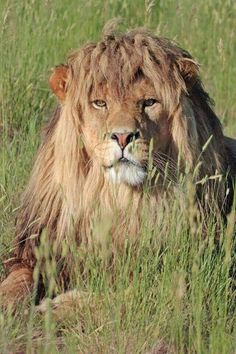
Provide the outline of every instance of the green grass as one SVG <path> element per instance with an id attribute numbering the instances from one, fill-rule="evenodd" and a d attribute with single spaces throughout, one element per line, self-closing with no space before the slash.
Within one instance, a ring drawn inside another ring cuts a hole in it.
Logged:
<path id="1" fill-rule="evenodd" d="M 189 231 L 185 210 L 180 213 L 177 200 L 170 211 L 164 215 L 163 222 L 153 230 L 145 223 L 139 235 L 140 239 L 136 246 L 127 244 L 127 249 L 118 255 L 112 272 L 105 264 L 102 254 L 93 254 L 83 260 L 90 276 L 83 279 L 77 271 L 77 286 L 91 299 L 69 319 L 65 317 L 60 324 L 49 313 L 45 316 L 35 315 L 33 309 L 26 315 L 23 306 L 13 315 L 5 311 L 0 312 L 0 353 L 9 353 L 22 346 L 27 348 L 27 352 L 52 353 L 143 353 L 160 338 L 175 345 L 179 353 L 236 353 L 235 334 L 234 298 L 229 283 L 229 271 L 231 263 L 230 251 L 232 235 L 230 227 L 220 235 L 221 249 L 216 253 L 214 245 L 214 227 L 210 225 L 204 242 L 194 230 Z M 2 0 L 0 6 L 0 196 L 0 277 L 4 278 L 3 260 L 9 254 L 14 233 L 14 222 L 20 202 L 20 196 L 28 177 L 39 141 L 41 124 L 49 117 L 56 102 L 48 88 L 47 81 L 52 66 L 63 62 L 70 51 L 87 41 L 98 39 L 103 26 L 109 18 L 120 16 L 124 19 L 123 29 L 139 26 L 146 26 L 160 35 L 174 39 L 183 47 L 190 51 L 201 65 L 201 75 L 207 89 L 216 102 L 216 111 L 224 125 L 225 131 L 230 136 L 236 135 L 236 61 L 236 3 L 231 0 L 200 0 L 195 3 L 189 0 L 130 1 L 126 0 L 79 0 L 10 1 Z M 62 338 L 64 344 L 60 346 L 58 338 Z"/>

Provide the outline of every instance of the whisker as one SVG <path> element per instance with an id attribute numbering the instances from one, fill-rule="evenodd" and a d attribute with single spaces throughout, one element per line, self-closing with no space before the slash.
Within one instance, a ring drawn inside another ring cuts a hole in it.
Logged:
<path id="1" fill-rule="evenodd" d="M 163 178 L 167 181 L 174 182 L 176 185 L 177 181 L 177 173 L 176 175 L 177 169 L 176 164 L 174 164 L 170 161 L 159 154 L 158 153 L 154 153 L 153 160 L 154 167 L 155 167 L 160 171 Z"/>

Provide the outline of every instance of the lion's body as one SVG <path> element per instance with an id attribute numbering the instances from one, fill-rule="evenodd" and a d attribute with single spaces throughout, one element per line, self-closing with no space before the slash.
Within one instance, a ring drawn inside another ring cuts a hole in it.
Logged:
<path id="1" fill-rule="evenodd" d="M 231 182 L 235 175 L 235 158 L 233 142 L 224 138 L 220 122 L 211 108 L 210 100 L 202 85 L 198 75 L 198 67 L 189 54 L 169 41 L 155 37 L 142 31 L 135 31 L 122 36 L 105 36 L 102 42 L 87 45 L 69 58 L 64 74 L 65 83 L 58 88 L 54 82 L 50 85 L 62 101 L 44 132 L 44 136 L 23 201 L 18 219 L 14 251 L 14 256 L 33 269 L 37 261 L 35 251 L 40 245 L 42 234 L 46 232 L 46 240 L 56 251 L 56 260 L 61 259 L 63 240 L 70 240 L 79 246 L 82 242 L 92 248 L 93 242 L 91 230 L 94 220 L 100 220 L 108 216 L 112 220 L 111 231 L 114 242 L 119 244 L 125 234 L 135 235 L 140 225 L 140 219 L 143 208 L 150 210 L 155 222 L 158 217 L 158 210 L 155 206 L 164 198 L 169 198 L 163 183 L 163 171 L 167 169 L 173 182 L 172 193 L 176 188 L 177 166 L 184 175 L 187 171 L 193 174 L 196 165 L 200 162 L 197 175 L 198 180 L 206 176 L 221 175 L 218 184 L 217 195 L 214 194 L 211 181 L 207 181 L 204 186 L 197 190 L 198 201 L 203 210 L 207 209 L 205 195 L 210 195 L 210 202 L 224 214 L 230 210 L 233 192 Z M 153 147 L 154 165 L 160 176 L 158 184 L 152 183 L 151 192 L 146 197 L 143 189 L 148 173 L 147 168 L 151 143 Z M 119 139 L 127 137 L 126 131 L 131 132 L 138 150 L 132 151 L 131 144 L 125 155 L 125 163 L 121 162 L 120 153 Z M 139 109 L 142 99 L 149 104 Z M 96 110 L 91 106 L 90 102 L 95 102 Z M 129 210 L 129 223 L 127 223 L 127 210 Z"/>

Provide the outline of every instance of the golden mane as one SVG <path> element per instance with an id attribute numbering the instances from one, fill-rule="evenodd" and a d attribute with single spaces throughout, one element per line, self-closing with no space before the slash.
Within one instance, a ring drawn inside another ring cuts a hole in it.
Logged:
<path id="1" fill-rule="evenodd" d="M 151 81 L 161 96 L 163 104 L 171 122 L 171 143 L 168 149 L 169 161 L 180 161 L 181 171 L 193 173 L 198 163 L 198 180 L 207 176 L 230 174 L 230 159 L 228 146 L 225 142 L 220 122 L 211 107 L 211 101 L 202 84 L 198 74 L 198 66 L 189 53 L 167 39 L 157 37 L 143 30 L 137 30 L 121 35 L 107 34 L 100 42 L 87 44 L 69 57 L 66 66 L 68 73 L 65 84 L 66 96 L 63 102 L 57 108 L 51 120 L 44 131 L 43 141 L 40 147 L 30 180 L 24 195 L 21 211 L 18 218 L 14 252 L 15 257 L 34 267 L 36 262 L 35 247 L 39 247 L 42 231 L 46 232 L 48 241 L 56 247 L 59 260 L 64 239 L 68 239 L 79 244 L 84 242 L 90 244 L 90 231 L 92 227 L 93 217 L 99 218 L 110 210 L 116 210 L 119 220 L 112 232 L 114 239 L 121 238 L 126 216 L 124 211 L 129 205 L 130 215 L 129 232 L 131 233 L 138 229 L 140 220 L 140 211 L 143 205 L 151 205 L 151 210 L 156 213 L 155 205 L 161 198 L 161 188 L 154 188 L 148 199 L 144 198 L 142 188 L 133 188 L 123 185 L 116 186 L 106 181 L 100 168 L 89 160 L 86 148 L 81 137 L 81 125 L 83 121 L 84 102 L 87 101 L 92 89 L 99 93 L 100 88 L 105 82 L 109 92 L 118 97 L 122 97 L 135 77 L 141 73 Z M 226 183 L 222 179 L 218 186 L 217 197 L 212 193 L 210 198 L 215 199 L 219 208 L 225 212 L 229 210 L 230 202 L 226 197 Z M 197 192 L 199 203 L 204 205 L 206 190 L 209 194 L 213 183 L 209 181 L 202 187 L 200 183 Z"/>

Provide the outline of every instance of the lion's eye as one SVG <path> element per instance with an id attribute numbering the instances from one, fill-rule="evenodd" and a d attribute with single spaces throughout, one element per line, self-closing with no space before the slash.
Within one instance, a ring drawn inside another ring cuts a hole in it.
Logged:
<path id="1" fill-rule="evenodd" d="M 157 101 L 157 100 L 153 98 L 148 98 L 150 99 L 145 99 L 143 102 L 143 107 L 145 108 L 146 107 L 150 107 L 154 105 Z"/>
<path id="2" fill-rule="evenodd" d="M 97 109 L 107 108 L 106 102 L 102 100 L 94 100 L 92 103 L 93 107 Z"/>

